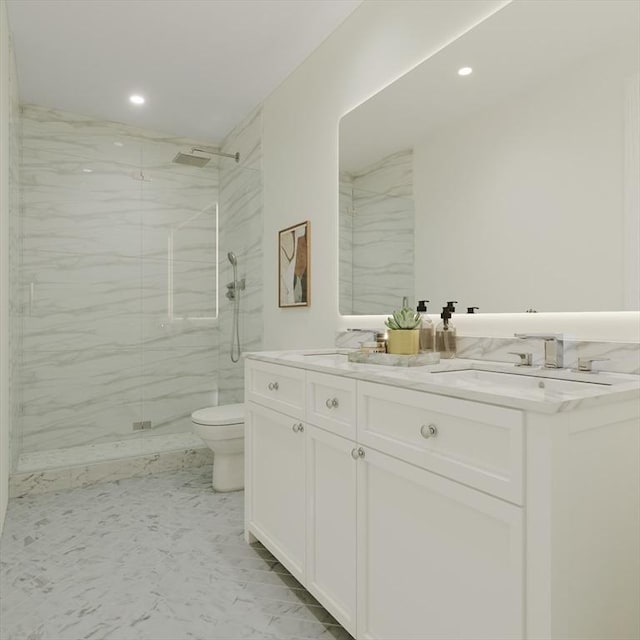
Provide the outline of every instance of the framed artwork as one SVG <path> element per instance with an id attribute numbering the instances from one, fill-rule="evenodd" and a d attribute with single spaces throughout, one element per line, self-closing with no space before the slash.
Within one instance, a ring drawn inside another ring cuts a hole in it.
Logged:
<path id="1" fill-rule="evenodd" d="M 310 305 L 310 280 L 309 276 L 310 252 L 310 222 L 306 221 L 279 231 L 278 237 L 279 267 L 279 307 L 305 307 Z"/>

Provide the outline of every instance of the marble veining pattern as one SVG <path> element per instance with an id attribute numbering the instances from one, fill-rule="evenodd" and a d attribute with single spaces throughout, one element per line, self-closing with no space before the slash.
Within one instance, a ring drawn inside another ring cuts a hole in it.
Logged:
<path id="1" fill-rule="evenodd" d="M 19 457 L 17 471 L 22 473 L 78 465 L 86 465 L 101 462 L 119 460 L 128 457 L 199 448 L 203 447 L 203 441 L 193 433 L 174 433 L 162 436 L 155 435 L 149 436 L 140 431 L 140 437 L 134 440 L 111 441 L 107 443 L 22 453 Z"/>
<path id="2" fill-rule="evenodd" d="M 340 331 L 336 332 L 335 346 L 341 348 L 360 348 L 363 342 L 368 342 L 376 340 L 377 331 L 369 330 L 351 329 L 353 330 Z"/>
<path id="3" fill-rule="evenodd" d="M 413 178 L 413 152 L 409 149 L 392 154 L 370 166 L 348 174 L 342 173 L 340 183 L 340 286 L 346 285 L 345 291 L 340 294 L 340 309 L 343 314 L 378 314 L 389 313 L 390 300 L 395 300 L 391 307 L 400 308 L 403 295 L 413 299 L 414 293 L 414 225 Z"/>
<path id="4" fill-rule="evenodd" d="M 22 401 L 20 380 L 21 376 L 21 355 L 23 347 L 23 330 L 21 320 L 21 293 L 20 274 L 22 259 L 22 229 L 20 181 L 21 147 L 21 118 L 19 100 L 19 89 L 13 41 L 9 34 L 8 50 L 9 54 L 8 67 L 8 95 L 9 99 L 8 128 L 9 133 L 8 196 L 8 253 L 9 259 L 8 306 L 9 321 L 8 326 L 9 341 L 8 345 L 9 389 L 10 458 L 9 465 L 14 469 L 21 444 L 21 432 L 19 428 L 20 412 Z"/>
<path id="5" fill-rule="evenodd" d="M 578 358 L 595 358 L 600 360 L 593 363 L 593 370 L 608 372 L 640 375 L 640 343 L 585 341 L 576 341 L 566 338 L 565 343 L 564 363 L 566 368 L 577 368 Z M 529 340 L 525 343 L 521 339 L 513 337 L 506 338 L 463 336 L 457 335 L 457 356 L 461 358 L 516 363 L 519 359 L 510 352 L 531 352 L 534 366 L 541 366 L 544 362 L 544 345 L 542 340 Z M 335 346 L 339 348 L 359 348 L 363 341 L 368 341 L 376 333 L 371 330 L 351 329 L 336 332 Z M 387 331 L 381 324 L 380 332 Z M 438 318 L 433 318 L 435 323 Z"/>
<path id="6" fill-rule="evenodd" d="M 21 453 L 40 452 L 130 440 L 134 456 L 140 434 L 132 430 L 132 421 L 153 420 L 154 435 L 190 431 L 189 415 L 194 409 L 217 403 L 218 326 L 216 318 L 217 228 L 220 174 L 217 157 L 200 169 L 171 162 L 176 153 L 205 142 L 173 137 L 162 133 L 27 104 L 22 108 L 21 223 L 18 306 L 17 313 L 23 335 L 20 384 L 22 390 L 20 423 Z"/>
<path id="7" fill-rule="evenodd" d="M 567 370 L 538 370 L 525 371 L 503 362 L 482 361 L 459 358 L 443 361 L 438 364 L 415 367 L 399 367 L 352 363 L 348 361 L 348 350 L 337 351 L 328 350 L 262 352 L 247 354 L 248 358 L 341 376 L 349 378 L 480 402 L 542 413 L 556 413 L 614 402 L 637 401 L 640 393 L 640 376 L 611 373 L 597 378 L 598 373 L 573 373 Z M 494 374 L 482 378 L 475 376 L 433 375 L 449 371 L 488 371 Z M 575 384 L 557 384 L 557 381 L 571 381 Z M 559 380 L 543 382 L 544 378 L 555 378 Z M 512 374 L 512 378 L 495 374 Z"/>
<path id="8" fill-rule="evenodd" d="M 54 455 L 62 446 L 74 449 L 129 441 L 129 451 L 122 456 L 139 454 L 141 435 L 132 431 L 132 421 L 152 420 L 155 435 L 190 431 L 190 412 L 200 407 L 243 400 L 243 365 L 228 363 L 231 305 L 223 296 L 216 306 L 218 267 L 222 266 L 221 283 L 231 279 L 226 251 L 235 251 L 248 286 L 241 298 L 242 349 L 262 347 L 262 283 L 261 112 L 254 112 L 232 132 L 222 145 L 242 154 L 241 165 L 215 157 L 202 169 L 171 163 L 177 151 L 202 143 L 134 127 L 26 104 L 22 110 L 24 156 L 22 160 L 23 230 L 18 237 L 22 265 L 15 257 L 17 324 L 24 333 L 24 348 L 15 346 L 23 366 L 18 387 L 25 390 L 20 421 L 21 452 Z"/>
<path id="9" fill-rule="evenodd" d="M 576 341 L 567 336 L 564 342 L 564 368 L 576 368 L 578 363 L 578 358 L 593 358 L 602 359 L 593 363 L 593 370 L 618 373 L 635 374 L 640 374 L 640 343 L 605 342 L 593 341 Z M 544 344 L 542 340 L 530 339 L 526 341 L 514 337 L 506 338 L 490 338 L 458 336 L 457 345 L 458 356 L 464 358 L 510 362 L 517 362 L 517 357 L 508 352 L 528 352 L 532 353 L 534 365 L 539 366 L 544 363 Z"/>
<path id="10" fill-rule="evenodd" d="M 247 545 L 243 539 L 243 493 L 216 494 L 211 489 L 209 472 L 200 468 L 11 500 L 0 548 L 0 589 L 3 595 L 0 612 L 0 637 L 7 640 L 77 640 L 82 638 L 100 640 L 259 640 L 350 639 L 348 634 L 261 544 Z"/>
<path id="11" fill-rule="evenodd" d="M 263 267 L 262 263 L 263 215 L 261 165 L 262 159 L 262 111 L 257 109 L 235 128 L 223 142 L 222 150 L 228 153 L 240 152 L 241 156 L 240 165 L 233 162 L 222 162 L 220 169 L 220 244 L 222 248 L 220 271 L 221 290 L 232 278 L 232 268 L 226 257 L 227 251 L 234 251 L 238 261 L 238 278 L 245 278 L 246 288 L 240 294 L 239 322 L 241 348 L 243 352 L 262 349 L 263 335 Z M 219 314 L 220 347 L 218 364 L 220 405 L 242 402 L 244 398 L 244 368 L 242 359 L 236 363 L 231 362 L 230 356 L 233 310 L 233 303 L 221 295 Z"/>
<path id="12" fill-rule="evenodd" d="M 151 475 L 167 471 L 172 471 L 207 465 L 210 474 L 212 469 L 213 453 L 208 447 L 203 447 L 201 441 L 192 448 L 134 455 L 130 452 L 133 447 L 128 447 L 123 450 L 123 457 L 90 462 L 82 465 L 79 460 L 66 466 L 15 473 L 10 476 L 10 497 L 19 497 L 78 487 L 82 487 L 135 477 Z M 75 447 L 65 451 L 74 451 Z"/>

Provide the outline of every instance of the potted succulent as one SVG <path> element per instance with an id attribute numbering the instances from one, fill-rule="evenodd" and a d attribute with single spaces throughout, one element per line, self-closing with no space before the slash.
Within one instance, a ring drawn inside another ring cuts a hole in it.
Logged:
<path id="1" fill-rule="evenodd" d="M 385 325 L 389 328 L 388 337 L 388 352 L 393 354 L 412 355 L 419 353 L 419 329 L 421 325 L 421 314 L 407 307 L 405 307 L 397 311 L 394 311 L 392 316 L 387 318 Z"/>

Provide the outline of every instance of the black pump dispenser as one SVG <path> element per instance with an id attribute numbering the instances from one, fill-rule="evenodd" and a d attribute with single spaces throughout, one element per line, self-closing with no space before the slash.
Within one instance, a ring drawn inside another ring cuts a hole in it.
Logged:
<path id="1" fill-rule="evenodd" d="M 441 358 L 454 358 L 456 354 L 456 330 L 454 326 L 450 321 L 454 308 L 455 301 L 453 301 L 443 308 L 440 316 L 442 320 L 438 325 L 436 329 L 435 344 L 435 350 L 439 352 Z"/>
<path id="2" fill-rule="evenodd" d="M 476 312 L 474 311 L 480 308 L 476 306 L 472 306 L 474 307 L 468 307 L 467 309 L 467 313 L 469 314 L 473 314 Z"/>
<path id="3" fill-rule="evenodd" d="M 452 313 L 456 311 L 455 307 L 452 305 L 458 304 L 458 301 L 448 301 L 447 303 L 447 307 L 450 312 Z"/>
<path id="4" fill-rule="evenodd" d="M 417 312 L 422 313 L 421 320 L 419 342 L 419 347 L 421 352 L 433 352 L 434 348 L 434 340 L 435 336 L 433 324 L 430 318 L 426 315 L 427 309 L 426 303 L 430 300 L 420 300 L 417 307 Z"/>

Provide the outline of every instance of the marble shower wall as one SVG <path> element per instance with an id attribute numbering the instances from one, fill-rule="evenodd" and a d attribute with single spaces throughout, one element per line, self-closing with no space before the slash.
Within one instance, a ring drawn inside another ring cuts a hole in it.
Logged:
<path id="1" fill-rule="evenodd" d="M 18 80 L 13 46 L 10 39 L 9 50 L 9 77 L 8 94 L 10 103 L 9 116 L 9 164 L 8 168 L 9 202 L 9 326 L 9 375 L 10 439 L 10 465 L 13 470 L 16 466 L 21 444 L 21 433 L 19 426 L 22 399 L 19 381 L 21 373 L 22 327 L 19 305 L 20 285 L 20 269 L 22 258 L 21 244 L 22 228 L 20 212 L 20 190 L 21 124 Z"/>
<path id="2" fill-rule="evenodd" d="M 414 299 L 414 241 L 413 150 L 405 150 L 393 154 L 357 172 L 342 173 L 340 183 L 340 308 L 342 314 L 387 314 L 401 306 L 403 296 L 407 296 L 412 304 Z"/>
<path id="3" fill-rule="evenodd" d="M 195 408 L 217 403 L 218 331 L 216 316 L 217 244 L 216 223 L 219 195 L 219 165 L 215 158 L 202 168 L 171 163 L 176 153 L 205 143 L 37 106 L 22 107 L 22 154 L 21 177 L 23 205 L 20 279 L 19 312 L 23 337 L 21 386 L 23 391 L 21 424 L 22 452 L 30 452 L 110 442 L 190 430 L 189 415 Z M 132 421 L 152 420 L 153 431 L 132 431 Z"/>
<path id="4" fill-rule="evenodd" d="M 240 163 L 224 160 L 220 167 L 220 287 L 222 292 L 226 290 L 225 284 L 232 281 L 232 267 L 226 258 L 227 252 L 232 251 L 236 254 L 238 262 L 238 278 L 246 278 L 246 288 L 240 295 L 239 327 L 242 352 L 261 350 L 263 346 L 263 216 L 261 164 L 262 160 L 262 111 L 258 109 L 252 113 L 229 134 L 223 143 L 222 150 L 228 153 L 240 153 Z M 233 303 L 222 294 L 220 298 L 220 331 L 219 382 L 220 404 L 227 404 L 244 401 L 244 364 L 242 359 L 234 364 L 229 357 L 233 317 Z"/>

